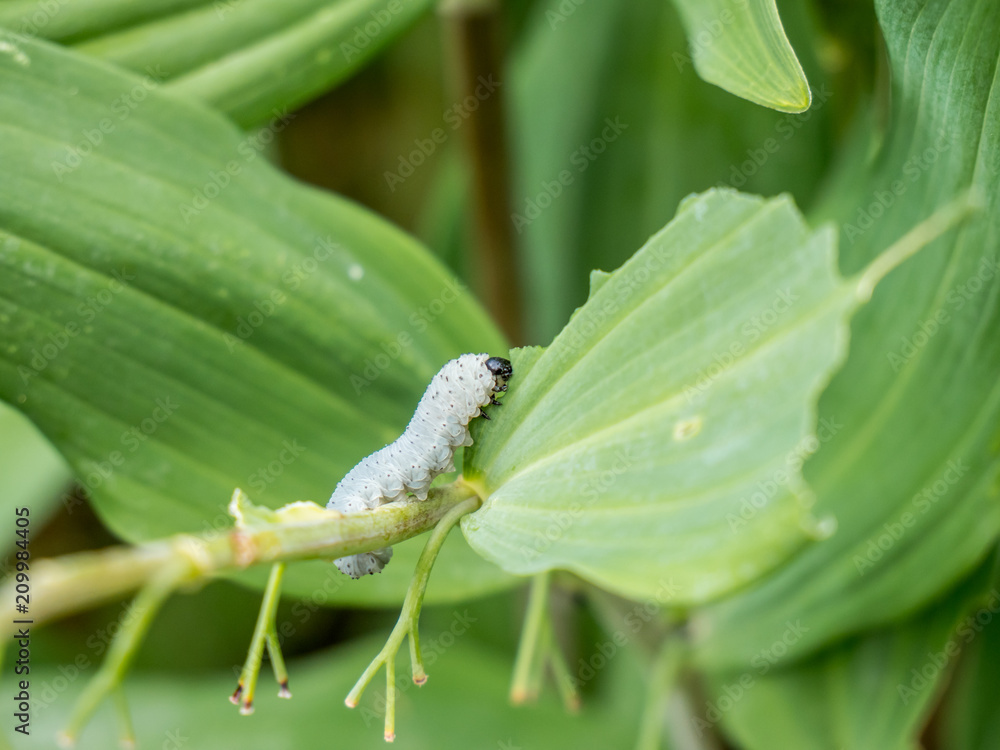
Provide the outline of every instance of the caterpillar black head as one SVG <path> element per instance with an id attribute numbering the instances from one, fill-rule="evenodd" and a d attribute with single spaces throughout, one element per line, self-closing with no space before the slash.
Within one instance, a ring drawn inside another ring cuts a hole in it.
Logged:
<path id="1" fill-rule="evenodd" d="M 506 359 L 498 357 L 490 357 L 485 363 L 486 367 L 495 377 L 498 382 L 496 390 L 501 391 L 507 391 L 507 386 L 506 381 L 510 379 L 513 371 L 510 361 Z"/>

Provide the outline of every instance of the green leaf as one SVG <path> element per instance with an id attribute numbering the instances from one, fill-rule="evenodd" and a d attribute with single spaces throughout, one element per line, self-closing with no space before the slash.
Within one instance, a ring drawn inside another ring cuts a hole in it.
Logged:
<path id="1" fill-rule="evenodd" d="M 806 77 L 785 34 L 774 0 L 673 0 L 683 20 L 687 34 L 694 66 L 703 79 L 749 101 L 784 112 L 802 112 L 809 108 L 812 98 Z"/>
<path id="2" fill-rule="evenodd" d="M 747 672 L 713 677 L 709 702 L 695 724 L 703 729 L 719 721 L 744 750 L 914 750 L 940 687 L 944 684 L 962 649 L 975 637 L 975 615 L 966 614 L 973 602 L 978 600 L 988 579 L 988 565 L 939 604 L 903 623 L 856 637 L 786 669 L 787 646 L 809 628 L 800 619 L 787 625 L 783 638 L 753 659 Z M 993 597 L 992 607 L 1000 608 L 1000 598 Z M 950 742 L 943 747 L 959 750 Z"/>
<path id="3" fill-rule="evenodd" d="M 805 466 L 805 477 L 817 495 L 816 513 L 836 515 L 840 527 L 834 538 L 802 550 L 789 564 L 743 592 L 696 615 L 700 662 L 714 669 L 737 668 L 779 638 L 788 620 L 803 619 L 812 629 L 791 648 L 797 658 L 850 633 L 881 626 L 920 609 L 967 574 L 995 544 L 1000 528 L 1000 304 L 1000 101 L 997 73 L 1000 56 L 1000 6 L 990 1 L 963 0 L 956 3 L 933 2 L 921 7 L 886 2 L 877 4 L 893 74 L 891 125 L 877 153 L 857 148 L 850 154 L 863 161 L 865 180 L 849 179 L 846 192 L 830 196 L 822 214 L 841 222 L 842 268 L 851 273 L 938 206 L 971 186 L 977 190 L 985 207 L 958 231 L 944 236 L 887 279 L 852 325 L 850 357 L 819 403 L 820 415 L 844 426 Z M 969 71 L 957 81 L 955 70 Z"/>
<path id="4" fill-rule="evenodd" d="M 299 499 L 324 503 L 337 482 L 357 461 L 399 434 L 426 384 L 446 360 L 466 351 L 505 352 L 501 336 L 478 305 L 417 242 L 346 200 L 298 185 L 258 157 L 262 145 L 207 109 L 154 91 L 127 116 L 113 105 L 138 79 L 52 45 L 3 34 L 0 38 L 0 158 L 7 171 L 0 191 L 0 395 L 30 417 L 68 459 L 110 529 L 129 541 L 229 527 L 226 505 L 234 487 L 244 487 L 254 502 L 274 507 Z M 418 550 L 411 544 L 376 583 L 336 587 L 335 600 L 394 601 L 401 597 Z M 463 594 L 480 585 L 488 591 L 511 580 L 453 540 L 455 572 Z M 289 578 L 288 592 L 330 592 L 329 570 L 313 565 Z M 440 566 L 433 590 L 448 598 L 448 568 Z"/>
<path id="5" fill-rule="evenodd" d="M 163 675 L 129 676 L 125 685 L 140 747 L 178 747 L 195 750 L 237 746 L 245 750 L 272 750 L 279 747 L 314 747 L 385 748 L 382 730 L 385 690 L 373 687 L 354 711 L 343 706 L 343 697 L 382 643 L 372 637 L 341 648 L 288 662 L 292 700 L 279 700 L 268 673 L 262 673 L 252 718 L 243 717 L 226 699 L 234 687 L 236 676 L 216 673 L 182 678 Z M 414 748 L 510 750 L 533 748 L 619 747 L 624 738 L 632 738 L 638 715 L 636 664 L 618 659 L 613 671 L 615 689 L 581 715 L 568 715 L 553 695 L 528 710 L 507 705 L 510 655 L 494 653 L 472 642 L 467 611 L 455 611 L 448 624 L 451 630 L 422 630 L 422 647 L 432 679 L 419 689 L 405 674 L 397 689 L 397 745 Z M 18 738 L 19 747 L 50 748 L 56 731 L 60 730 L 85 679 L 72 680 L 66 690 L 61 672 L 53 670 L 40 671 L 32 681 L 34 705 L 30 737 Z M 107 706 L 83 733 L 77 746 L 81 750 L 117 747 L 116 719 Z"/>
<path id="6" fill-rule="evenodd" d="M 812 500 L 799 472 L 803 459 L 816 448 L 815 401 L 846 352 L 847 319 L 857 303 L 857 283 L 841 281 L 835 270 L 835 234 L 829 227 L 811 233 L 787 197 L 768 201 L 727 191 L 711 191 L 683 202 L 674 220 L 610 277 L 598 275 L 591 296 L 549 348 L 514 352 L 514 378 L 500 416 L 479 433 L 466 461 L 466 474 L 489 497 L 482 510 L 462 520 L 471 546 L 512 573 L 529 573 L 564 567 L 618 593 L 645 599 L 670 586 L 674 603 L 704 602 L 751 581 L 785 560 L 812 535 L 832 532 L 829 522 L 817 525 L 807 512 Z M 820 436 L 836 428 L 821 423 Z"/>
<path id="7" fill-rule="evenodd" d="M 15 507 L 28 507 L 30 511 L 31 527 L 39 530 L 50 515 L 59 507 L 61 499 L 60 491 L 67 488 L 72 478 L 71 472 L 66 463 L 53 447 L 23 415 L 0 401 L 0 499 L 3 505 L 2 511 L 7 518 L 13 519 Z M 4 550 L 12 550 L 16 538 L 12 536 L 4 542 Z M 0 323 L 4 322 L 0 315 Z"/>
<path id="8" fill-rule="evenodd" d="M 285 110 L 299 106 L 331 88 L 361 67 L 430 8 L 431 0 L 223 0 L 195 3 L 188 0 L 161 0 L 138 12 L 136 4 L 112 0 L 77 1 L 53 12 L 51 0 L 28 3 L 18 2 L 0 10 L 0 25 L 57 40 L 69 36 L 79 50 L 147 76 L 146 84 L 165 83 L 166 88 L 209 104 L 245 126 L 264 123 Z M 129 91 L 123 92 L 123 106 L 139 105 L 146 93 L 140 89 L 129 97 Z"/>
<path id="9" fill-rule="evenodd" d="M 345 0 L 322 8 L 288 27 L 275 31 L 253 45 L 230 51 L 224 56 L 171 82 L 166 88 L 176 93 L 195 98 L 223 111 L 237 122 L 244 125 L 263 122 L 273 116 L 275 110 L 301 105 L 333 87 L 368 61 L 431 7 L 432 0 Z M 266 17 L 273 16 L 280 4 L 272 1 Z"/>
<path id="10" fill-rule="evenodd" d="M 686 61 L 686 43 L 679 17 L 671 4 L 660 0 L 635 0 L 625 3 L 583 3 L 568 13 L 561 0 L 550 0 L 539 5 L 522 45 L 512 53 L 510 81 L 514 192 L 512 220 L 526 271 L 528 324 L 533 342 L 549 342 L 562 328 L 571 312 L 587 298 L 587 276 L 592 268 L 616 268 L 671 219 L 678 203 L 689 193 L 724 184 L 763 196 L 790 192 L 800 206 L 808 206 L 831 153 L 826 134 L 839 102 L 850 94 L 838 89 L 835 95 L 820 72 L 815 73 L 816 102 L 806 115 L 779 114 L 705 85 Z"/>
<path id="11" fill-rule="evenodd" d="M 207 5 L 209 0 L 146 0 L 139 4 L 131 0 L 76 0 L 69 2 L 42 0 L 9 0 L 0 5 L 0 25 L 24 36 L 63 41 L 92 37 L 126 26 L 184 11 L 200 5 Z"/>

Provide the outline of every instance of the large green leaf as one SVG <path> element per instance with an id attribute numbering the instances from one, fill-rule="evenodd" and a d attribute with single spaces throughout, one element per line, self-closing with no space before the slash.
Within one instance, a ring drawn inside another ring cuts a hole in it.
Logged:
<path id="1" fill-rule="evenodd" d="M 806 464 L 805 477 L 818 496 L 816 511 L 835 515 L 840 527 L 834 538 L 802 550 L 791 563 L 739 595 L 699 613 L 695 625 L 701 661 L 715 668 L 738 667 L 780 637 L 787 621 L 801 618 L 811 629 L 791 649 L 799 656 L 845 634 L 887 623 L 916 610 L 965 575 L 994 544 L 1000 527 L 1000 308 L 1000 67 L 1000 6 L 988 0 L 935 1 L 918 6 L 880 2 L 877 7 L 893 70 L 893 106 L 890 126 L 873 161 L 868 150 L 851 151 L 866 162 L 866 180 L 851 179 L 829 199 L 821 215 L 841 221 L 842 267 L 850 273 L 951 196 L 974 185 L 986 205 L 977 217 L 929 247 L 886 281 L 852 325 L 850 358 L 820 402 L 820 415 L 845 427 Z"/>
<path id="2" fill-rule="evenodd" d="M 846 351 L 848 317 L 858 300 L 856 282 L 842 282 L 835 269 L 835 233 L 829 228 L 810 233 L 789 199 L 764 200 L 727 191 L 711 191 L 683 202 L 675 219 L 614 274 L 594 274 L 591 296 L 549 348 L 515 351 L 513 385 L 498 419 L 480 433 L 466 463 L 466 476 L 481 484 L 487 501 L 481 511 L 463 520 L 463 529 L 473 547 L 508 570 L 520 574 L 565 567 L 615 591 L 638 597 L 656 596 L 668 583 L 675 603 L 703 602 L 750 581 L 782 562 L 812 534 L 834 530 L 807 517 L 811 498 L 799 472 L 803 459 L 839 429 L 837 422 L 815 423 L 815 401 Z"/>
<path id="3" fill-rule="evenodd" d="M 684 21 L 694 66 L 703 79 L 752 102 L 784 112 L 801 112 L 809 108 L 812 98 L 806 77 L 785 34 L 774 0 L 673 0 Z"/>
<path id="4" fill-rule="evenodd" d="M 66 489 L 71 482 L 72 474 L 66 463 L 53 447 L 24 416 L 5 404 L 0 403 L 0 510 L 7 518 L 15 519 L 14 510 L 18 507 L 29 507 L 31 524 L 36 529 L 40 529 L 46 520 L 59 506 L 63 498 L 60 491 Z M 4 544 L 4 552 L 12 550 L 16 537 L 11 536 Z"/>
<path id="5" fill-rule="evenodd" d="M 124 27 L 181 12 L 200 5 L 209 5 L 208 0 L 147 0 L 139 4 L 131 0 L 75 0 L 71 3 L 67 2 L 40 0 L 8 0 L 0 5 L 0 25 L 26 36 L 62 41 L 91 38 Z"/>
<path id="6" fill-rule="evenodd" d="M 689 64 L 678 64 L 688 51 L 681 22 L 671 3 L 655 0 L 591 3 L 575 6 L 571 14 L 560 0 L 541 2 L 521 46 L 512 55 L 510 82 L 514 188 L 513 221 L 529 288 L 526 320 L 533 342 L 549 342 L 587 296 L 587 279 L 591 268 L 617 268 L 671 219 L 678 203 L 688 194 L 722 184 L 764 195 L 790 192 L 801 207 L 808 204 L 830 156 L 826 137 L 830 117 L 850 94 L 838 90 L 836 98 L 815 65 L 803 58 L 817 87 L 815 105 L 804 115 L 778 114 L 704 84 Z M 808 24 L 793 13 L 788 20 L 806 37 Z"/>
<path id="7" fill-rule="evenodd" d="M 384 710 L 384 683 L 379 678 L 353 712 L 343 705 L 343 698 L 381 644 L 376 639 L 364 639 L 351 646 L 289 662 L 293 699 L 279 700 L 269 674 L 262 673 L 253 715 L 245 718 L 226 699 L 237 679 L 229 673 L 186 678 L 140 674 L 127 679 L 126 688 L 140 747 L 194 750 L 236 747 L 246 750 L 311 747 L 384 748 L 382 717 Z M 423 652 L 432 680 L 418 689 L 407 676 L 399 681 L 396 709 L 397 745 L 415 750 L 450 749 L 517 750 L 527 748 L 623 747 L 633 739 L 639 711 L 637 665 L 630 659 L 618 659 L 612 670 L 610 698 L 578 715 L 568 715 L 552 695 L 530 710 L 506 705 L 509 676 L 509 656 L 494 654 L 469 640 L 477 625 L 467 611 L 456 611 L 445 631 L 422 630 Z M 55 733 L 62 728 L 85 679 L 66 679 L 67 671 L 76 678 L 76 664 L 68 664 L 62 670 L 32 670 L 34 707 L 30 737 L 17 736 L 17 747 L 52 748 Z M 117 746 L 117 726 L 110 705 L 84 730 L 77 747 L 106 749 Z M 89 654 L 81 654 L 90 665 L 94 661 Z"/>
<path id="8" fill-rule="evenodd" d="M 400 432 L 425 385 L 445 360 L 466 351 L 504 352 L 503 340 L 477 304 L 418 243 L 352 203 L 295 184 L 260 158 L 256 137 L 245 137 L 218 114 L 178 98 L 152 92 L 136 110 L 119 114 L 114 104 L 138 79 L 76 53 L 4 33 L 0 39 L 0 159 L 7 172 L 0 191 L 0 394 L 30 417 L 69 460 L 110 528 L 130 541 L 228 526 L 225 506 L 234 486 L 244 487 L 255 502 L 275 506 L 297 499 L 323 501 L 350 466 Z M 331 599 L 387 601 L 400 597 L 416 551 L 411 544 L 378 582 L 339 587 Z M 449 567 L 466 595 L 477 587 L 494 588 L 505 578 L 455 540 L 458 559 L 435 575 L 437 590 L 447 598 Z M 290 577 L 290 590 L 309 595 L 328 588 L 329 566 L 314 565 Z"/>
<path id="9" fill-rule="evenodd" d="M 430 0 L 200 0 L 161 0 L 139 3 L 116 0 L 83 0 L 63 5 L 55 0 L 0 3 L 0 24 L 29 35 L 68 41 L 82 51 L 146 76 L 146 86 L 165 82 L 167 87 L 218 108 L 242 125 L 254 125 L 273 119 L 278 112 L 300 105 L 337 84 L 368 61 L 430 8 Z M 124 106 L 138 105 L 146 95 L 141 88 L 121 92 Z"/>
<path id="10" fill-rule="evenodd" d="M 748 671 L 713 677 L 711 698 L 694 722 L 701 730 L 720 724 L 738 739 L 740 748 L 751 750 L 912 750 L 919 747 L 918 738 L 936 697 L 952 670 L 962 649 L 975 639 L 975 616 L 1000 607 L 1000 596 L 981 598 L 990 568 L 986 566 L 943 600 L 909 621 L 858 636 L 788 668 L 784 666 L 789 644 L 809 629 L 801 620 L 788 623 L 783 638 L 753 658 Z M 979 607 L 968 614 L 973 602 Z M 959 750 L 948 743 L 947 750 Z"/>

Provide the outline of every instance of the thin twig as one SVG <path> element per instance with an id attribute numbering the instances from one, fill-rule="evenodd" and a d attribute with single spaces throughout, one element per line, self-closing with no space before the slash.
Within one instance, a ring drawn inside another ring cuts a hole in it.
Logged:
<path id="1" fill-rule="evenodd" d="M 287 672 L 283 676 L 284 664 L 275 634 L 275 615 L 280 597 L 280 588 L 284 570 L 284 563 L 273 564 L 245 663 L 240 676 L 237 687 L 231 698 L 234 704 L 242 704 L 240 711 L 244 716 L 253 713 L 253 701 L 265 643 L 274 664 L 275 675 L 283 692 L 287 692 Z M 280 670 L 275 660 L 280 661 Z"/>
<path id="2" fill-rule="evenodd" d="M 683 661 L 685 644 L 674 634 L 670 634 L 664 641 L 650 671 L 646 702 L 640 726 L 640 731 L 635 750 L 657 750 L 661 744 L 667 702 L 675 688 Z"/>
<path id="3" fill-rule="evenodd" d="M 187 572 L 183 560 L 175 562 L 159 572 L 140 592 L 135 600 L 130 618 L 118 633 L 112 642 L 106 659 L 95 677 L 90 681 L 77 701 L 67 727 L 60 736 L 60 745 L 69 746 L 73 744 L 97 707 L 109 694 L 118 689 L 154 617 L 166 599 L 186 576 Z M 131 725 L 122 728 L 128 733 Z"/>
<path id="4" fill-rule="evenodd" d="M 521 704 L 537 699 L 540 686 L 537 678 L 544 666 L 544 654 L 542 654 L 542 638 L 547 614 L 550 573 L 544 572 L 533 577 L 530 585 L 528 602 L 525 613 L 515 664 L 509 698 L 513 704 Z"/>

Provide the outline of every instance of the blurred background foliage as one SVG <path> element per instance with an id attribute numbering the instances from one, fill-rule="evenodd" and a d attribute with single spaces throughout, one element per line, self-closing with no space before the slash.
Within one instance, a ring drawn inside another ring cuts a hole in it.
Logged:
<path id="1" fill-rule="evenodd" d="M 939 297 L 999 254 L 1000 151 L 996 85 L 1000 15 L 988 0 L 778 3 L 784 28 L 812 90 L 811 108 L 800 114 L 774 111 L 736 96 L 698 77 L 678 3 L 517 0 L 499 13 L 500 93 L 507 112 L 511 212 L 527 217 L 560 169 L 580 170 L 539 218 L 512 226 L 524 293 L 522 334 L 506 338 L 513 344 L 548 344 L 587 297 L 591 269 L 616 269 L 672 218 L 685 195 L 719 185 L 768 196 L 789 192 L 812 224 L 831 219 L 840 225 L 840 270 L 853 272 L 964 186 L 980 185 L 988 215 L 930 248 L 891 278 L 852 325 L 850 359 L 818 403 L 819 414 L 847 426 L 805 466 L 819 506 L 840 521 L 832 540 L 808 546 L 772 575 L 685 617 L 694 659 L 683 675 L 684 693 L 665 702 L 664 746 L 672 748 L 836 748 L 981 750 L 1000 747 L 995 707 L 999 576 L 992 558 L 1000 521 L 998 495 L 1000 345 L 997 278 L 939 335 L 900 374 L 885 366 L 886 356 L 944 303 Z M 168 92 L 204 102 L 250 130 L 289 106 L 296 114 L 262 153 L 283 171 L 357 202 L 417 237 L 482 300 L 490 295 L 478 253 L 474 178 L 465 122 L 452 129 L 460 53 L 450 14 L 410 0 L 386 32 L 352 56 L 319 54 L 332 38 L 347 44 L 380 3 L 242 0 L 136 3 L 95 0 L 52 15 L 32 33 L 154 79 Z M 376 693 L 354 714 L 341 709 L 341 698 L 384 632 L 395 618 L 399 581 L 375 583 L 346 610 L 316 585 L 327 573 L 316 563 L 281 604 L 278 621 L 295 625 L 284 645 L 292 673 L 292 703 L 262 699 L 252 719 L 239 718 L 225 703 L 252 629 L 260 594 L 224 580 L 170 601 L 154 624 L 128 685 L 142 747 L 299 747 L 337 740 L 353 747 L 382 745 Z M 471 622 L 431 667 L 430 686 L 402 694 L 398 724 L 403 747 L 628 747 L 635 739 L 649 663 L 658 646 L 651 628 L 631 629 L 635 604 L 594 593 L 574 577 L 559 576 L 552 606 L 566 660 L 582 680 L 582 714 L 568 717 L 549 693 L 537 706 L 509 709 L 504 696 L 523 611 L 523 585 L 477 557 L 459 538 L 435 571 L 422 633 L 427 644 L 460 622 Z M 34 557 L 52 556 L 117 541 L 160 535 L 166 526 L 125 533 L 107 506 L 96 514 L 61 455 L 13 407 L 0 410 L 0 495 L 6 508 L 31 505 Z M 120 601 L 38 630 L 32 645 L 37 727 L 32 745 L 45 748 L 127 609 Z M 466 344 L 431 342 L 415 358 L 413 382 L 380 383 L 378 425 L 360 442 L 373 448 L 404 420 L 439 357 L 453 348 L 498 348 L 503 336 L 485 325 Z M 856 561 L 956 454 L 973 468 L 869 574 L 859 576 Z M 856 238 L 846 232 L 875 198 L 939 141 L 943 132 L 951 151 L 926 169 L 882 221 Z M 579 151 L 605 130 L 608 118 L 626 126 L 599 159 Z M 83 747 L 108 747 L 115 733 L 109 710 L 84 735 Z M 0 24 L 16 30 L 27 12 L 44 4 L 3 0 Z M 295 498 L 318 479 L 274 488 L 268 503 Z M 405 551 L 393 565 L 400 582 L 409 574 Z M 434 148 L 416 166 L 409 155 L 430 141 Z M 10 210 L 4 228 L 23 229 Z M 311 200 L 289 189 L 287 203 Z M 18 406 L 14 385 L 2 395 Z M 610 668 L 592 668 L 602 654 Z"/>

